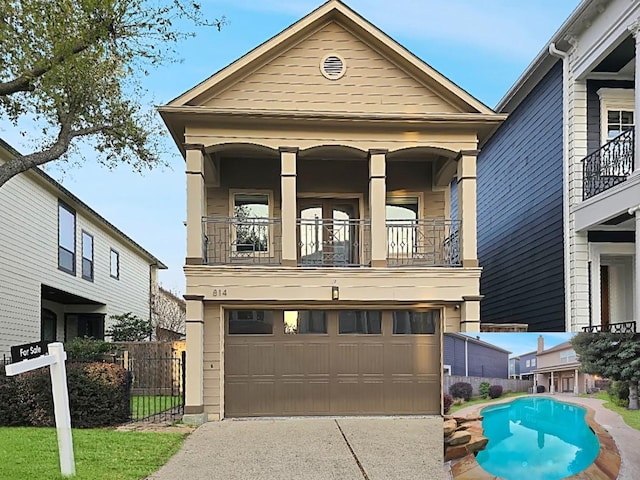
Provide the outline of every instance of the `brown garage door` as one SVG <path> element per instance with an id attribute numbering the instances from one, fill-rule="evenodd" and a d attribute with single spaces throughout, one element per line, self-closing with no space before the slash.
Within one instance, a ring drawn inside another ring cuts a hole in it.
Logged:
<path id="1" fill-rule="evenodd" d="M 402 311 L 392 312 L 368 311 L 275 311 L 235 310 L 226 312 L 225 357 L 225 417 L 252 416 L 406 414 L 440 414 L 440 391 L 439 312 L 435 310 L 423 312 Z"/>

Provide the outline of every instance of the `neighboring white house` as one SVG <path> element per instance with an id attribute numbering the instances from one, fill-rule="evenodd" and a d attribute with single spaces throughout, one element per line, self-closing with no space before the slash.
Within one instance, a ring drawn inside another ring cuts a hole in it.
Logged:
<path id="1" fill-rule="evenodd" d="M 124 234 L 40 169 L 35 168 L 13 178 L 0 188 L 0 355 L 9 353 L 10 346 L 37 341 L 64 341 L 80 336 L 103 338 L 109 315 L 130 312 L 147 320 L 150 316 L 150 295 L 157 287 L 157 270 L 167 268 L 160 261 Z M 20 154 L 0 139 L 0 164 Z"/>

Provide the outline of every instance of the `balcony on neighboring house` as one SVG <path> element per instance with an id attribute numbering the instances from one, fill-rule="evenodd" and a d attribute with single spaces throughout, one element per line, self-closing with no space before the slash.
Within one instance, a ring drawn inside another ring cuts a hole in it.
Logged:
<path id="1" fill-rule="evenodd" d="M 589 333 L 614 333 L 618 334 L 631 333 L 636 333 L 636 321 L 626 321 L 628 322 L 612 323 L 607 323 L 599 325 L 595 325 L 583 327 L 583 331 Z"/>
<path id="2" fill-rule="evenodd" d="M 583 159 L 583 200 L 589 199 L 625 181 L 634 170 L 634 129 L 629 129 L 605 144 L 600 148 Z"/>
<path id="3" fill-rule="evenodd" d="M 282 220 L 277 218 L 204 217 L 203 221 L 204 263 L 210 265 L 251 265 L 274 266 L 282 265 Z M 297 267 L 371 267 L 371 250 L 372 244 L 371 223 L 370 219 L 336 218 L 303 218 L 296 218 Z M 386 220 L 386 247 L 388 267 L 460 267 L 460 221 L 440 218 L 436 219 Z"/>

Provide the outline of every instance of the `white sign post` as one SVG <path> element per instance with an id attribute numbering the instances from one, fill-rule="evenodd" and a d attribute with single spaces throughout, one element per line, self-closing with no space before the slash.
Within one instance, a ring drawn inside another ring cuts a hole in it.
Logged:
<path id="1" fill-rule="evenodd" d="M 51 378 L 55 418 L 59 450 L 61 474 L 66 477 L 75 476 L 75 465 L 72 438 L 68 391 L 65 361 L 67 357 L 61 342 L 55 342 L 48 345 L 49 354 L 35 358 L 7 365 L 5 370 L 8 376 L 12 376 L 39 368 L 49 366 Z"/>

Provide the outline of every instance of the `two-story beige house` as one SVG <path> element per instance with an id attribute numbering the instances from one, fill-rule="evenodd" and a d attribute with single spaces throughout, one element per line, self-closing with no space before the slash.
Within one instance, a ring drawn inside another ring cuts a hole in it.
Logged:
<path id="1" fill-rule="evenodd" d="M 186 162 L 187 176 L 187 373 L 186 412 L 190 421 L 240 416 L 352 414 L 428 414 L 440 412 L 441 332 L 479 331 L 479 269 L 476 251 L 476 158 L 479 143 L 504 119 L 415 56 L 339 1 L 332 0 L 159 110 Z M 457 177 L 457 205 L 451 205 L 450 184 Z"/>
<path id="2" fill-rule="evenodd" d="M 544 345 L 544 338 L 540 335 L 538 339 L 537 358 L 537 369 L 533 370 L 535 386 L 540 385 L 545 386 L 545 391 L 552 394 L 557 393 L 572 393 L 577 395 L 588 392 L 594 385 L 594 380 L 593 376 L 579 371 L 580 366 L 580 362 L 570 342 L 564 342 L 545 350 Z"/>

